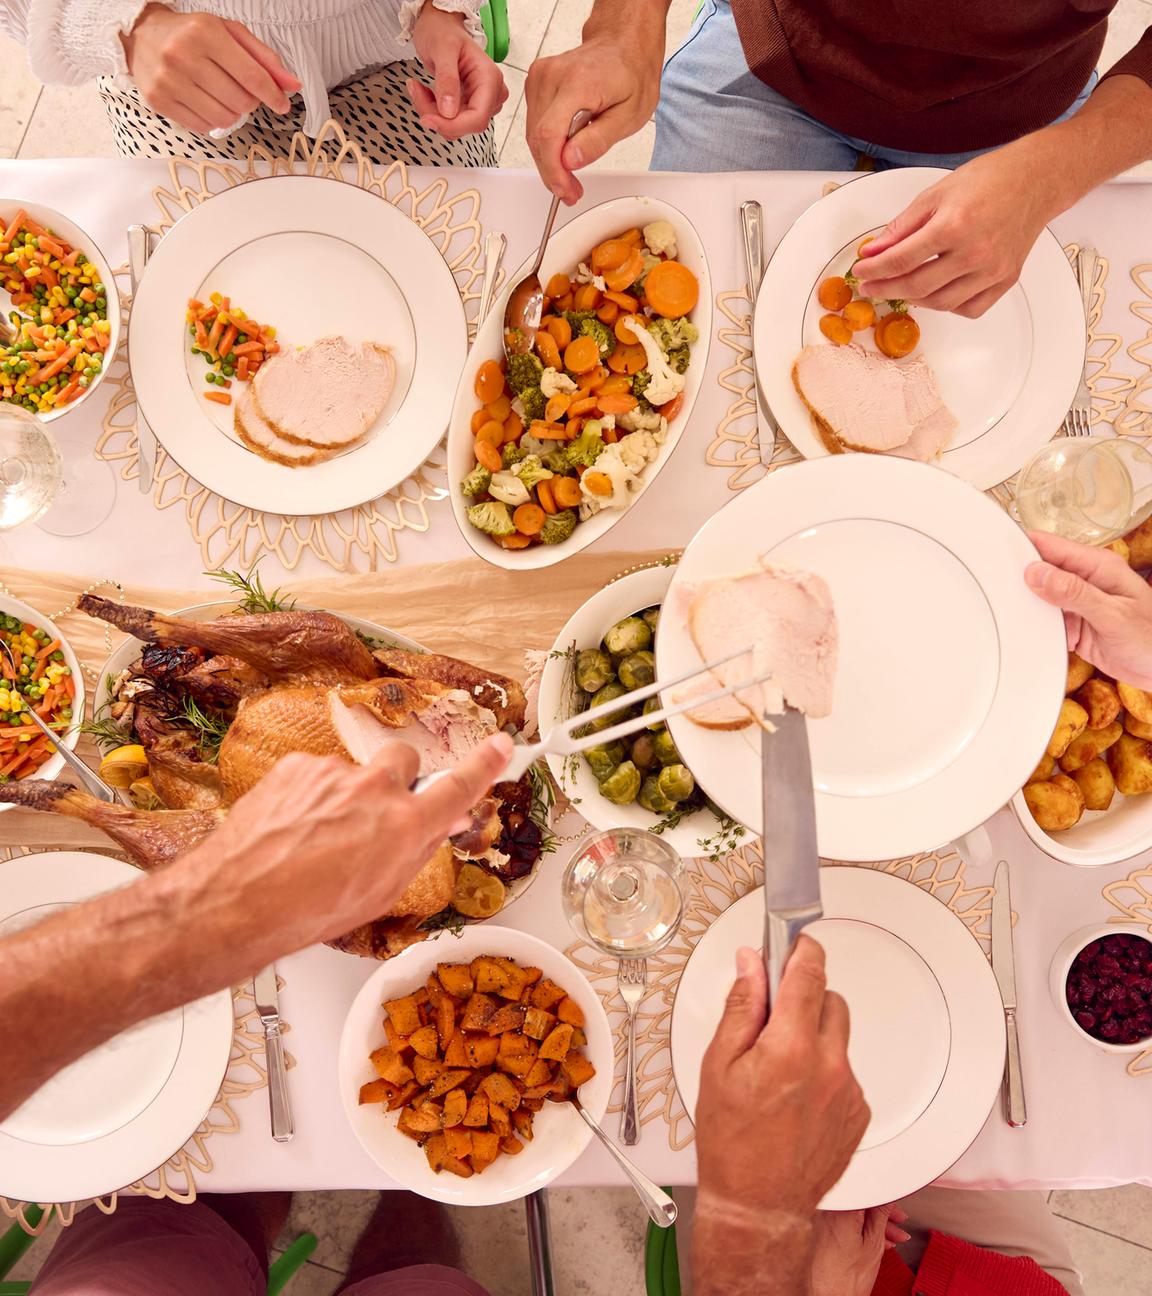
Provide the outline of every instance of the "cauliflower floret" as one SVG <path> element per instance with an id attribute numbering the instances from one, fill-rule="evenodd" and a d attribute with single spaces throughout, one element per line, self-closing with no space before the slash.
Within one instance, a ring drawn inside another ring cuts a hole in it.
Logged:
<path id="1" fill-rule="evenodd" d="M 622 451 L 623 443 L 617 443 L 606 447 L 596 460 L 594 467 L 581 477 L 581 518 L 585 519 L 595 513 L 607 508 L 624 509 L 630 503 L 633 491 L 638 482 L 637 474 L 625 461 Z M 608 493 L 603 492 L 605 478 L 610 488 Z M 600 491 L 594 490 L 594 486 L 602 487 Z"/>
<path id="2" fill-rule="evenodd" d="M 643 409 L 638 406 L 617 417 L 617 426 L 622 430 L 634 433 L 642 429 L 652 433 L 658 444 L 663 444 L 667 431 L 667 419 L 654 409 Z"/>
<path id="3" fill-rule="evenodd" d="M 540 388 L 546 398 L 551 398 L 559 394 L 571 394 L 578 390 L 577 384 L 567 375 L 552 367 L 548 367 L 543 370 L 539 383 Z"/>
<path id="4" fill-rule="evenodd" d="M 646 247 L 654 255 L 664 254 L 670 259 L 675 259 L 677 255 L 676 236 L 674 227 L 668 220 L 660 219 L 644 226 L 642 231 Z"/>
<path id="5" fill-rule="evenodd" d="M 604 277 L 594 273 L 586 263 L 580 262 L 575 277 L 577 283 L 593 285 L 602 292 L 606 291 L 607 287 Z"/>
<path id="6" fill-rule="evenodd" d="M 651 432 L 642 429 L 627 436 L 617 443 L 623 463 L 635 474 L 640 474 L 649 463 L 655 460 L 659 452 L 659 445 Z"/>
<path id="7" fill-rule="evenodd" d="M 629 316 L 628 322 L 645 352 L 647 368 L 651 374 L 651 378 L 644 392 L 645 399 L 653 406 L 664 405 L 685 389 L 685 374 L 678 373 L 670 366 L 657 341 L 648 331 L 642 318 L 637 316 Z"/>
<path id="8" fill-rule="evenodd" d="M 513 469 L 497 471 L 491 477 L 487 492 L 495 499 L 515 508 L 530 501 L 530 492 L 528 487 Z"/>

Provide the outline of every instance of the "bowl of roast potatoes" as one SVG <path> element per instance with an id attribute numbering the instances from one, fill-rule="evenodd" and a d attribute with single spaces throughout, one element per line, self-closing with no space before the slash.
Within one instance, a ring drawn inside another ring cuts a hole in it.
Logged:
<path id="1" fill-rule="evenodd" d="M 1074 654 L 1070 655 L 1065 694 L 1055 728 L 1029 780 L 1012 801 L 1013 808 L 1029 837 L 1047 854 L 1066 863 L 1091 867 L 1121 862 L 1152 847 L 1152 693 L 1106 675 Z M 1152 519 L 1112 546 L 1137 570 L 1152 569 Z"/>

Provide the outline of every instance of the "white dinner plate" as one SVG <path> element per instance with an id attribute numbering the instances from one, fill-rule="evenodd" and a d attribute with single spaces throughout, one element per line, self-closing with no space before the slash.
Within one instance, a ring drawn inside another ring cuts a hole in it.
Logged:
<path id="1" fill-rule="evenodd" d="M 760 556 L 777 565 L 815 572 L 829 584 L 839 626 L 839 658 L 831 716 L 808 722 L 816 797 L 818 844 L 824 858 L 860 861 L 895 858 L 942 846 L 983 822 L 1010 799 L 1027 777 L 1055 722 L 1063 695 L 1067 661 L 1062 615 L 1027 591 L 1022 572 L 1037 555 L 1024 534 L 992 500 L 951 475 L 910 461 L 871 455 L 845 455 L 784 467 L 737 496 L 698 531 L 676 567 L 656 648 L 658 676 L 675 679 L 701 660 L 687 629 L 684 604 L 694 582 L 752 568 Z M 682 715 L 668 722 L 682 756 L 714 801 L 756 833 L 761 830 L 760 736 L 754 725 L 735 732 L 704 729 Z"/>
<path id="2" fill-rule="evenodd" d="M 210 1110 L 227 1069 L 233 1038 L 232 995 L 223 991 L 137 1024 L 60 1070 L 0 1125 L 0 1195 L 16 1200 L 49 1202 L 85 1200 L 116 1191 L 151 1173 L 184 1145 Z M 100 854 L 69 851 L 40 853 L 0 863 L 0 937 L 101 894 L 138 881 L 142 870 Z"/>
<path id="3" fill-rule="evenodd" d="M 380 197 L 348 183 L 312 176 L 280 176 L 245 183 L 220 193 L 181 218 L 152 253 L 133 306 L 129 330 L 129 357 L 140 407 L 166 451 L 192 477 L 225 498 L 247 507 L 287 515 L 310 515 L 340 511 L 373 500 L 403 480 L 425 460 L 447 430 L 453 386 L 467 350 L 464 309 L 453 276 L 436 247 L 415 222 Z M 232 430 L 233 409 L 204 400 L 206 364 L 190 350 L 185 314 L 189 297 L 205 300 L 216 290 L 262 323 L 273 325 L 283 346 L 300 346 L 337 333 L 353 343 L 376 341 L 393 349 L 397 377 L 391 397 L 372 429 L 360 443 L 329 461 L 297 469 L 268 461 L 244 448 Z"/>
<path id="4" fill-rule="evenodd" d="M 580 1102 L 595 1120 L 602 1121 L 613 1083 L 613 1040 L 600 998 L 580 970 L 555 948 L 528 934 L 505 927 L 467 926 L 458 937 L 446 932 L 407 949 L 378 968 L 359 990 L 348 1012 L 339 1046 L 339 1085 L 346 1115 L 365 1152 L 398 1184 L 425 1197 L 459 1206 L 483 1206 L 519 1199 L 546 1186 L 576 1160 L 591 1138 L 591 1131 L 569 1103 L 546 1103 L 533 1122 L 533 1137 L 516 1156 L 502 1155 L 482 1173 L 463 1180 L 447 1172 L 433 1173 L 420 1146 L 397 1130 L 399 1112 L 386 1113 L 380 1103 L 359 1105 L 360 1086 L 377 1077 L 368 1055 L 387 1042 L 382 1025 L 381 1003 L 421 989 L 438 962 L 465 962 L 483 954 L 512 958 L 522 966 L 535 966 L 566 991 L 584 1012 L 587 1043 L 584 1049 L 597 1074 L 579 1089 Z"/>
<path id="5" fill-rule="evenodd" d="M 939 464 L 982 490 L 1004 481 L 1057 432 L 1077 389 L 1084 363 L 1086 332 L 1080 291 L 1060 242 L 1045 228 L 1025 262 L 1018 283 L 978 320 L 913 306 L 922 334 L 918 350 L 937 375 L 941 396 L 960 424 Z M 904 168 L 869 174 L 844 184 L 806 210 L 781 239 L 766 268 L 754 316 L 753 343 L 758 378 L 767 403 L 788 439 L 805 458 L 825 457 L 828 453 L 791 381 L 794 356 L 806 345 L 827 344 L 817 325 L 824 312 L 814 294 L 822 278 L 844 274 L 855 262 L 858 242 L 879 230 L 921 193 L 950 172 L 935 168 Z M 853 340 L 874 351 L 871 330 L 863 330 Z"/>
<path id="6" fill-rule="evenodd" d="M 964 923 L 927 892 L 897 877 L 865 868 L 827 867 L 820 869 L 824 918 L 806 930 L 825 947 L 829 986 L 847 999 L 851 1021 L 849 1059 L 872 1113 L 869 1126 L 843 1177 L 821 1202 L 823 1209 L 852 1210 L 897 1200 L 935 1180 L 959 1158 L 981 1130 L 1000 1087 L 1006 1053 L 1003 1007 L 991 966 Z M 694 1118 L 698 1098 L 701 1060 L 718 1024 L 735 975 L 735 952 L 741 946 L 761 949 L 764 918 L 763 890 L 756 888 L 721 914 L 697 943 L 677 986 L 671 1021 L 671 1049 L 674 1077 L 687 1112 Z"/>

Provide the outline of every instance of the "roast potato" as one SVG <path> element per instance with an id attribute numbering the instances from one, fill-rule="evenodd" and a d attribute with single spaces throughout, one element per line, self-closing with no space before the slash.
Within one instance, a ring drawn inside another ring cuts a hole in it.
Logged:
<path id="1" fill-rule="evenodd" d="M 1144 739 L 1152 739 L 1152 723 L 1145 722 L 1137 719 L 1128 713 L 1124 713 L 1124 727 L 1126 731 L 1136 737 Z"/>
<path id="2" fill-rule="evenodd" d="M 1074 692 L 1089 680 L 1095 672 L 1094 668 L 1090 663 L 1086 662 L 1073 651 L 1069 656 L 1065 693 L 1070 694 Z"/>
<path id="3" fill-rule="evenodd" d="M 1125 539 L 1121 538 L 1114 541 L 1104 547 L 1109 550 L 1118 554 L 1126 562 L 1130 562 L 1131 552 L 1130 547 Z"/>
<path id="4" fill-rule="evenodd" d="M 1082 816 L 1085 803 L 1084 796 L 1077 784 L 1069 776 L 1057 774 L 1052 780 L 1028 784 L 1023 790 L 1023 796 L 1038 826 L 1048 832 L 1061 831 L 1073 827 Z"/>
<path id="5" fill-rule="evenodd" d="M 1079 703 L 1070 698 L 1066 697 L 1062 703 L 1058 722 L 1047 746 L 1047 753 L 1057 759 L 1063 756 L 1070 743 L 1087 728 L 1088 713 Z"/>
<path id="6" fill-rule="evenodd" d="M 1045 752 L 1035 769 L 1026 781 L 1028 783 L 1047 780 L 1056 772 L 1056 761 L 1052 756 Z"/>
<path id="7" fill-rule="evenodd" d="M 1086 809 L 1096 811 L 1108 810 L 1117 788 L 1110 769 L 1104 758 L 1096 757 L 1070 775 L 1083 795 Z"/>
<path id="8" fill-rule="evenodd" d="M 1118 791 L 1125 795 L 1141 795 L 1152 792 L 1152 742 L 1123 732 L 1120 737 L 1108 751 L 1107 758 Z"/>
<path id="9" fill-rule="evenodd" d="M 1131 567 L 1138 570 L 1152 567 L 1152 518 L 1149 518 L 1124 537 L 1129 549 L 1128 563 Z"/>
<path id="10" fill-rule="evenodd" d="M 1125 683 L 1118 682 L 1117 687 L 1119 698 L 1124 708 L 1136 719 L 1145 723 L 1152 723 L 1152 692 L 1145 691 Z"/>
<path id="11" fill-rule="evenodd" d="M 1119 739 L 1123 732 L 1123 726 L 1118 719 L 1104 728 L 1096 730 L 1086 728 L 1072 740 L 1060 760 L 1060 766 L 1065 774 L 1071 774 L 1101 755 Z"/>
<path id="12" fill-rule="evenodd" d="M 1099 730 L 1111 725 L 1119 716 L 1121 709 L 1120 697 L 1115 686 L 1107 681 L 1097 677 L 1089 680 L 1075 693 L 1074 698 L 1088 713 L 1087 725 L 1090 730 Z"/>

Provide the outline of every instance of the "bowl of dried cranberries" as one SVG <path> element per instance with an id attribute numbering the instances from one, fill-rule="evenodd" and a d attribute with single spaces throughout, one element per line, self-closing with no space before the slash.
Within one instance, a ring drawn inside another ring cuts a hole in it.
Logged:
<path id="1" fill-rule="evenodd" d="M 1111 924 L 1081 929 L 1068 937 L 1058 949 L 1050 967 L 1050 991 L 1059 1008 L 1075 1030 L 1105 1050 L 1116 1052 L 1136 1052 L 1152 1044 L 1152 932 L 1148 927 L 1134 924 Z"/>

